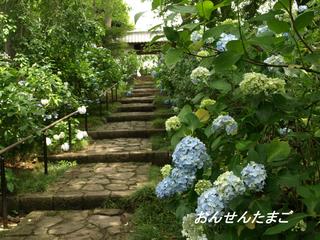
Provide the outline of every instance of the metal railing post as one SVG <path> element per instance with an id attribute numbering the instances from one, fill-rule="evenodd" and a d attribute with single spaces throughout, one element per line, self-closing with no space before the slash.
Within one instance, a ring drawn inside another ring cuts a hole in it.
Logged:
<path id="1" fill-rule="evenodd" d="M 3 156 L 0 156 L 0 162 L 1 178 L 1 182 L 2 200 L 2 212 L 3 224 L 3 228 L 8 228 L 8 217 L 7 200 L 7 185 L 5 173 L 5 160 Z"/>
<path id="2" fill-rule="evenodd" d="M 48 172 L 48 158 L 47 143 L 46 139 L 47 137 L 46 132 L 44 132 L 43 135 L 43 151 L 44 167 L 44 174 L 46 174 L 47 176 Z"/>
<path id="3" fill-rule="evenodd" d="M 99 113 L 101 119 L 102 117 L 102 102 L 100 98 L 99 100 Z"/>
<path id="4" fill-rule="evenodd" d="M 109 102 L 108 91 L 106 91 L 106 109 L 108 112 L 109 108 Z"/>
<path id="5" fill-rule="evenodd" d="M 118 85 L 116 85 L 115 89 L 115 93 L 116 99 L 115 99 L 117 102 L 118 98 Z"/>
<path id="6" fill-rule="evenodd" d="M 72 131 L 71 120 L 69 117 L 68 122 L 68 130 L 69 144 L 69 151 L 73 150 L 72 149 Z"/>
<path id="7" fill-rule="evenodd" d="M 111 102 L 115 101 L 114 100 L 114 98 L 113 87 L 111 89 Z"/>
<path id="8" fill-rule="evenodd" d="M 84 121 L 85 119 L 85 131 L 88 132 L 88 112 L 86 112 L 84 117 L 85 117 Z"/>

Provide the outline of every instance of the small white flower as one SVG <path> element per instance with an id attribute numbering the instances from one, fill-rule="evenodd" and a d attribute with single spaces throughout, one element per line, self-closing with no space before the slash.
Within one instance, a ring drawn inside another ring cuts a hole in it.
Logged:
<path id="1" fill-rule="evenodd" d="M 53 136 L 54 141 L 55 140 L 56 141 L 60 140 L 60 136 L 56 134 Z"/>
<path id="2" fill-rule="evenodd" d="M 298 7 L 298 12 L 300 13 L 306 11 L 308 8 L 308 6 L 304 5 L 302 5 Z"/>
<path id="3" fill-rule="evenodd" d="M 64 139 L 65 137 L 65 133 L 64 132 L 60 132 L 59 137 L 59 139 Z"/>
<path id="4" fill-rule="evenodd" d="M 47 99 L 41 99 L 41 101 L 40 101 L 42 106 L 45 106 L 49 104 L 49 100 Z"/>
<path id="5" fill-rule="evenodd" d="M 85 106 L 82 106 L 77 109 L 80 115 L 81 114 L 85 114 L 86 112 L 87 111 Z"/>
<path id="6" fill-rule="evenodd" d="M 69 151 L 70 148 L 69 143 L 65 143 L 61 145 L 61 150 L 64 151 Z"/>
<path id="7" fill-rule="evenodd" d="M 76 135 L 76 137 L 78 140 L 82 140 L 84 137 L 82 131 L 78 131 Z"/>
<path id="8" fill-rule="evenodd" d="M 88 137 L 88 135 L 87 131 L 82 131 L 82 133 L 84 137 L 84 138 Z"/>
<path id="9" fill-rule="evenodd" d="M 52 142 L 50 138 L 46 137 L 46 145 L 49 146 L 53 143 Z"/>

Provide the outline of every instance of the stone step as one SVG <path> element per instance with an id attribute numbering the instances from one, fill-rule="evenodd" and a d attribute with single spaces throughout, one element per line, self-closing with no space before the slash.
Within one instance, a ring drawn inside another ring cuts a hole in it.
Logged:
<path id="1" fill-rule="evenodd" d="M 158 93 L 159 91 L 159 89 L 153 88 L 135 88 L 131 91 L 134 93 L 147 92 Z"/>
<path id="2" fill-rule="evenodd" d="M 151 136 L 156 134 L 160 134 L 165 132 L 165 129 L 159 129 L 145 129 L 125 130 L 120 130 L 100 131 L 89 131 L 88 133 L 91 138 L 96 140 L 100 139 L 104 139 L 123 138 L 138 138 L 136 137 L 143 138 L 147 138 Z"/>
<path id="3" fill-rule="evenodd" d="M 26 240 L 37 239 L 41 240 L 66 239 L 72 240 L 99 239 L 106 239 L 119 240 L 128 239 L 130 230 L 130 226 L 128 223 L 130 220 L 130 215 L 119 209 L 93 209 L 95 210 L 61 211 L 34 211 L 27 215 L 19 224 L 17 228 L 5 232 L 3 237 L 1 233 L 1 239 L 6 240 Z"/>
<path id="4" fill-rule="evenodd" d="M 170 153 L 163 151 L 134 151 L 112 152 L 108 152 L 100 151 L 102 152 L 90 153 L 83 153 L 79 152 L 71 153 L 67 153 L 47 156 L 49 161 L 59 161 L 63 160 L 70 161 L 75 161 L 79 164 L 96 163 L 102 163 L 123 162 L 128 162 L 132 161 L 137 162 L 151 162 L 152 164 L 161 166 L 165 164 L 170 163 L 171 160 Z"/>
<path id="5" fill-rule="evenodd" d="M 155 88 L 156 84 L 155 86 L 155 83 L 138 83 L 133 85 L 135 89 L 136 88 Z"/>
<path id="6" fill-rule="evenodd" d="M 102 207 L 106 200 L 110 200 L 115 201 L 120 198 L 128 197 L 140 188 L 146 186 L 149 182 L 149 174 L 151 163 L 126 162 L 128 163 L 105 163 L 87 164 L 79 165 L 66 171 L 56 182 L 49 186 L 46 192 L 40 193 L 34 193 L 22 194 L 8 199 L 9 209 L 19 210 L 24 212 L 28 212 L 36 210 L 69 210 L 92 209 Z"/>
<path id="7" fill-rule="evenodd" d="M 117 109 L 118 112 L 147 112 L 154 111 L 155 107 L 152 103 L 133 103 L 129 104 L 121 104 Z"/>
<path id="8" fill-rule="evenodd" d="M 137 93 L 133 93 L 132 96 L 133 97 L 148 97 L 146 96 L 154 97 L 155 95 L 155 93 L 153 92 L 135 92 Z"/>
<path id="9" fill-rule="evenodd" d="M 145 121 L 152 120 L 156 118 L 168 118 L 174 114 L 170 113 L 166 113 L 148 112 L 122 112 L 118 113 L 113 113 L 107 118 L 107 122 L 112 122 L 131 121 L 139 121 L 137 120 Z"/>
<path id="10" fill-rule="evenodd" d="M 124 104 L 131 103 L 153 103 L 154 99 L 154 97 L 153 97 L 147 96 L 149 97 L 129 97 L 120 99 L 120 103 Z"/>
<path id="11" fill-rule="evenodd" d="M 124 121 L 122 122 L 110 122 L 101 126 L 95 127 L 97 128 L 92 128 L 92 131 L 96 131 L 101 132 L 108 131 L 127 130 L 133 130 L 148 129 L 152 129 L 154 128 L 152 122 L 150 121 Z"/>

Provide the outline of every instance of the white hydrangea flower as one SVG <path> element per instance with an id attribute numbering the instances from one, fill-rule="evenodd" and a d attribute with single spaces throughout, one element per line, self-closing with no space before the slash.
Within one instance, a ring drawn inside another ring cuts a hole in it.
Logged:
<path id="1" fill-rule="evenodd" d="M 231 171 L 227 171 L 219 176 L 213 184 L 222 200 L 226 203 L 230 201 L 236 197 L 242 195 L 246 190 L 244 182 Z"/>
<path id="2" fill-rule="evenodd" d="M 41 99 L 41 101 L 40 101 L 42 106 L 45 106 L 49 104 L 49 100 L 47 99 Z"/>
<path id="3" fill-rule="evenodd" d="M 78 130 L 76 134 L 76 138 L 79 140 L 81 140 L 87 137 L 88 137 L 88 135 L 86 131 L 84 131 Z"/>
<path id="4" fill-rule="evenodd" d="M 65 143 L 61 145 L 61 150 L 64 151 L 69 151 L 70 148 L 69 143 Z"/>
<path id="5" fill-rule="evenodd" d="M 244 79 L 240 84 L 240 89 L 244 95 L 256 95 L 262 93 L 263 93 L 268 96 L 268 95 L 285 92 L 285 87 L 286 83 L 283 79 L 277 78 L 269 78 L 265 75 L 260 73 L 251 72 L 253 73 L 248 73 L 244 74 Z"/>
<path id="6" fill-rule="evenodd" d="M 200 104 L 200 108 L 206 108 L 206 107 L 214 105 L 216 102 L 215 100 L 211 99 L 203 99 Z"/>
<path id="7" fill-rule="evenodd" d="M 200 61 L 201 60 L 205 57 L 211 56 L 210 55 L 210 53 L 209 52 L 205 50 L 202 50 L 198 52 L 197 55 L 198 56 L 197 59 L 198 60 Z"/>
<path id="8" fill-rule="evenodd" d="M 226 45 L 227 47 L 228 42 L 235 40 L 239 40 L 238 39 L 235 35 L 231 34 L 222 33 L 220 36 L 220 38 L 216 45 L 218 51 L 222 52 L 227 50 Z"/>
<path id="9" fill-rule="evenodd" d="M 193 33 L 192 31 L 191 37 L 191 41 L 194 43 L 200 41 L 202 38 L 202 32 L 200 31 L 194 31 Z"/>
<path id="10" fill-rule="evenodd" d="M 260 5 L 260 6 L 257 11 L 257 12 L 261 14 L 265 14 L 269 12 L 274 6 L 276 4 L 277 0 L 267 0 L 267 1 Z"/>
<path id="11" fill-rule="evenodd" d="M 181 126 L 182 125 L 179 117 L 177 116 L 173 116 L 166 120 L 165 125 L 166 131 L 170 131 L 179 129 Z"/>
<path id="12" fill-rule="evenodd" d="M 53 143 L 52 142 L 50 138 L 46 137 L 46 145 L 49 146 Z"/>
<path id="13" fill-rule="evenodd" d="M 53 137 L 54 140 L 56 141 L 60 140 L 60 135 L 55 134 Z"/>
<path id="14" fill-rule="evenodd" d="M 85 114 L 86 112 L 87 111 L 85 106 L 82 106 L 77 109 L 80 115 L 81 114 Z"/>
<path id="15" fill-rule="evenodd" d="M 298 8 L 298 12 L 300 13 L 306 11 L 308 8 L 308 6 L 304 5 L 300 5 Z"/>
<path id="16" fill-rule="evenodd" d="M 259 36 L 263 36 L 266 32 L 269 32 L 269 29 L 267 25 L 261 25 L 263 26 L 259 26 L 257 31 L 256 36 L 261 37 Z"/>
<path id="17" fill-rule="evenodd" d="M 279 55 L 273 55 L 264 60 L 264 63 L 268 64 L 281 65 L 285 64 L 285 60 L 284 60 L 283 56 Z M 273 67 L 269 67 L 267 68 L 271 71 L 278 71 L 279 69 L 280 68 Z"/>
<path id="18" fill-rule="evenodd" d="M 65 137 L 65 133 L 64 132 L 60 132 L 59 137 L 59 139 L 64 139 Z"/>
<path id="19" fill-rule="evenodd" d="M 208 79 L 210 75 L 210 71 L 207 68 L 199 66 L 200 67 L 198 67 L 192 71 L 192 72 L 190 76 L 191 80 L 193 84 L 198 84 L 200 82 L 204 82 Z"/>
<path id="20" fill-rule="evenodd" d="M 197 217 L 196 214 L 192 213 L 183 217 L 182 229 L 181 234 L 182 232 L 182 236 L 186 237 L 187 240 L 207 240 L 207 236 L 205 235 L 204 230 L 203 224 L 196 224 L 195 221 Z"/>

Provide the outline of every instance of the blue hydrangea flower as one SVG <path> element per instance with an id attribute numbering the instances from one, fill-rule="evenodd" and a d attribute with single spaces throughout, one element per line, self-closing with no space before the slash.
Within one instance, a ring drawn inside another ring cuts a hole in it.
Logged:
<path id="1" fill-rule="evenodd" d="M 165 178 L 157 185 L 156 190 L 156 194 L 158 198 L 170 197 L 176 193 L 180 193 L 184 192 L 190 188 L 194 183 L 196 178 L 195 173 L 194 171 L 188 171 L 176 168 L 174 168 L 169 176 Z"/>
<path id="2" fill-rule="evenodd" d="M 210 218 L 216 214 L 217 217 L 222 216 L 224 211 L 225 205 L 216 188 L 212 187 L 200 195 L 197 202 L 197 206 L 196 213 L 197 215 L 201 215 L 207 218 Z"/>
<path id="3" fill-rule="evenodd" d="M 176 184 L 172 178 L 170 177 L 166 177 L 159 183 L 158 184 L 156 188 L 156 194 L 158 198 L 163 198 L 171 196 L 175 194 Z"/>
<path id="4" fill-rule="evenodd" d="M 237 40 L 238 39 L 235 35 L 231 34 L 227 34 L 223 33 L 220 36 L 220 38 L 216 45 L 218 51 L 222 52 L 227 50 L 226 46 L 228 43 L 229 42 L 233 40 Z"/>
<path id="5" fill-rule="evenodd" d="M 267 172 L 266 174 L 265 166 L 261 164 L 258 164 L 254 162 L 250 162 L 241 172 L 242 178 L 247 188 L 254 191 L 258 192 L 262 191 L 265 185 L 265 181 L 267 177 Z"/>
<path id="6" fill-rule="evenodd" d="M 127 97 L 129 97 L 133 95 L 132 91 L 127 91 L 126 94 Z"/>
<path id="7" fill-rule="evenodd" d="M 209 157 L 207 153 L 206 152 L 206 148 L 205 144 L 201 142 L 198 138 L 190 137 L 192 136 L 188 136 L 184 138 L 183 138 L 176 147 L 174 152 L 172 156 L 175 167 L 182 169 L 187 169 L 195 171 L 199 169 L 203 168 L 205 162 L 208 161 Z"/>
<path id="8" fill-rule="evenodd" d="M 214 132 L 217 131 L 222 130 L 220 129 L 225 128 L 227 135 L 236 135 L 238 131 L 238 125 L 237 123 L 231 116 L 227 115 L 220 115 L 214 120 L 212 124 L 212 128 Z"/>

